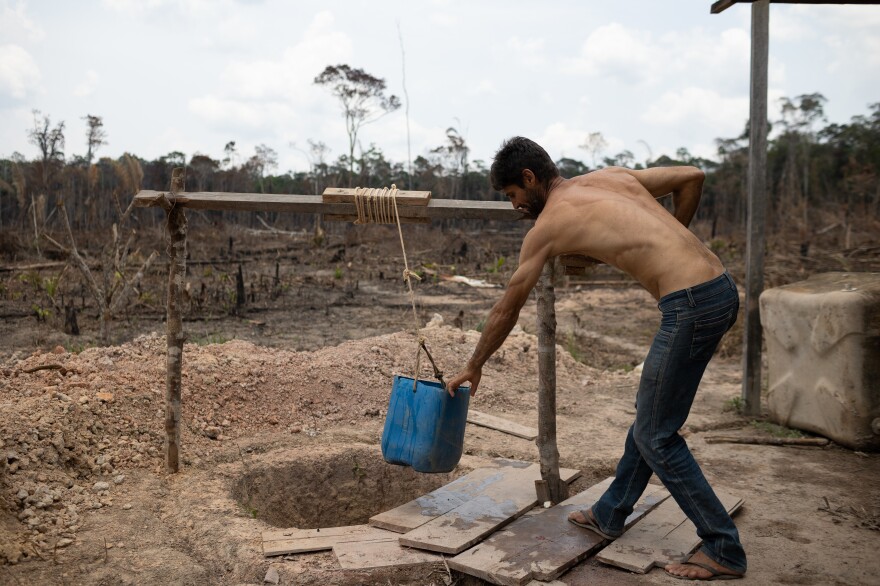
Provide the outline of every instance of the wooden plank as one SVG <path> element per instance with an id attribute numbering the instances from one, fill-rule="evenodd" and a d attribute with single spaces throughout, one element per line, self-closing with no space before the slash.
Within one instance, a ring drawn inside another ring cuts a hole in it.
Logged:
<path id="1" fill-rule="evenodd" d="M 243 211 L 268 211 L 298 213 L 311 213 L 356 215 L 357 211 L 354 203 L 323 203 L 321 195 L 273 194 L 203 192 L 183 192 L 174 197 L 169 193 L 142 189 L 134 198 L 136 207 L 153 207 L 159 205 L 160 198 L 163 194 L 176 205 L 196 209 Z M 475 219 L 512 221 L 523 219 L 524 215 L 513 208 L 508 201 L 481 201 L 432 198 L 427 206 L 402 206 L 399 210 L 400 217 L 439 219 Z"/>
<path id="2" fill-rule="evenodd" d="M 540 478 L 540 467 L 536 464 L 499 459 L 494 462 L 495 466 L 478 469 L 432 492 L 386 512 L 373 516 L 369 521 L 370 525 L 400 533 L 406 533 L 429 522 L 480 495 L 492 485 L 505 480 L 509 475 L 527 470 L 531 482 Z M 559 472 L 566 482 L 571 482 L 581 474 L 578 470 L 562 468 Z"/>
<path id="3" fill-rule="evenodd" d="M 332 548 L 342 569 L 369 569 L 392 566 L 407 566 L 430 563 L 442 563 L 444 557 L 440 554 L 400 546 L 396 538 L 367 541 L 340 543 Z"/>
<path id="4" fill-rule="evenodd" d="M 613 479 L 609 478 L 551 508 L 520 518 L 475 547 L 449 560 L 449 567 L 497 584 L 520 586 L 532 580 L 553 580 L 598 549 L 606 542 L 597 534 L 568 522 L 567 518 L 570 513 L 588 507 L 601 497 Z M 637 505 L 633 513 L 627 520 L 628 527 L 669 496 L 663 487 L 651 485 Z"/>
<path id="5" fill-rule="evenodd" d="M 697 549 L 701 542 L 700 538 L 696 535 L 696 528 L 687 518 L 672 498 L 668 499 L 633 528 L 602 551 L 597 557 L 599 561 L 638 573 L 645 573 L 655 566 L 662 567 L 670 563 L 680 562 Z M 717 495 L 728 512 L 732 514 L 742 506 L 743 499 L 716 490 Z"/>
<path id="6" fill-rule="evenodd" d="M 540 478 L 540 469 L 537 464 L 528 468 L 512 472 L 499 481 L 487 486 L 481 493 L 446 513 L 401 536 L 399 541 L 402 545 L 451 554 L 457 554 L 478 542 L 497 529 L 517 518 L 537 504 L 534 481 Z"/>
<path id="7" fill-rule="evenodd" d="M 427 206 L 431 198 L 431 191 L 412 191 L 398 190 L 395 197 L 398 206 Z M 331 203 L 354 202 L 356 192 L 356 188 L 326 188 L 321 196 L 324 203 Z"/>
<path id="8" fill-rule="evenodd" d="M 592 533 L 595 539 L 600 537 L 594 533 L 578 527 L 567 521 L 567 515 L 580 507 L 591 506 L 602 494 L 590 499 L 586 499 L 579 504 L 573 503 L 571 509 L 561 511 L 561 520 L 565 520 L 565 529 L 558 537 L 554 538 L 552 547 L 548 544 L 543 546 L 537 562 L 533 564 L 533 575 L 536 579 L 544 581 L 554 579 L 560 576 L 569 569 L 605 545 L 604 541 L 596 548 L 584 550 L 581 544 L 584 542 L 583 532 Z M 664 487 L 657 485 L 649 485 L 635 506 L 633 512 L 626 518 L 624 531 L 628 531 L 659 505 L 668 499 L 669 493 Z"/>
<path id="9" fill-rule="evenodd" d="M 538 430 L 499 417 L 474 410 L 468 410 L 467 422 L 499 431 L 525 439 L 530 440 L 535 440 L 538 434 Z"/>
<path id="10" fill-rule="evenodd" d="M 718 0 L 712 4 L 710 10 L 710 14 L 717 14 L 722 12 L 734 4 L 738 1 L 744 1 L 742 0 Z"/>
<path id="11" fill-rule="evenodd" d="M 350 526 L 315 529 L 298 529 L 294 528 L 275 531 L 265 531 L 262 535 L 264 556 L 268 557 L 293 553 L 311 552 L 332 549 L 336 544 L 351 542 L 380 539 L 394 539 L 396 535 L 387 531 L 367 525 Z"/>

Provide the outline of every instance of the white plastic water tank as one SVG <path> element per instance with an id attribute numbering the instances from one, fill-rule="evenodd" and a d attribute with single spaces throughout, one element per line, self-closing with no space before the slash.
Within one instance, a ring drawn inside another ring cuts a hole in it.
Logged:
<path id="1" fill-rule="evenodd" d="M 764 291 L 760 298 L 761 323 L 765 331 L 769 372 L 768 407 L 772 420 L 787 426 L 815 432 L 853 449 L 880 451 L 880 273 L 850 273 L 834 272 L 814 275 L 807 280 Z"/>

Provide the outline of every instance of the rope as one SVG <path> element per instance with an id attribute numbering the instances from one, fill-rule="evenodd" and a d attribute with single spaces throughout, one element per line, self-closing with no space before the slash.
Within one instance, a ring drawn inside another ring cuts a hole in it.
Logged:
<path id="1" fill-rule="evenodd" d="M 398 230 L 404 264 L 403 276 L 406 283 L 412 308 L 413 322 L 418 344 L 416 355 L 413 388 L 414 393 L 419 379 L 421 353 L 423 349 L 432 365 L 435 377 L 445 386 L 443 379 L 443 373 L 437 367 L 426 346 L 424 337 L 420 334 L 420 326 L 418 318 L 412 279 L 422 280 L 420 276 L 409 269 L 396 198 L 398 191 L 396 185 L 392 184 L 391 188 L 355 188 L 354 202 L 357 210 L 357 218 L 354 224 L 381 223 L 395 223 Z"/>

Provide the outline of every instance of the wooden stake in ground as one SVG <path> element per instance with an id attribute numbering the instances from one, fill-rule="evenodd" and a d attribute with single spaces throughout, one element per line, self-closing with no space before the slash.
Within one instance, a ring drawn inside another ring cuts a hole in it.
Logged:
<path id="1" fill-rule="evenodd" d="M 187 224 L 184 207 L 175 205 L 176 195 L 183 190 L 184 184 L 183 168 L 174 168 L 171 183 L 171 199 L 165 198 L 161 204 L 167 215 L 167 229 L 170 241 L 168 248 L 170 262 L 167 301 L 167 359 L 165 428 L 166 432 L 166 465 L 168 471 L 174 473 L 179 470 L 180 438 L 182 353 L 185 336 L 182 326 L 181 305 L 186 269 L 186 234 Z"/>
<path id="2" fill-rule="evenodd" d="M 544 484 L 536 490 L 542 490 L 545 486 L 550 500 L 554 505 L 568 498 L 568 485 L 559 478 L 559 455 L 556 440 L 556 328 L 555 305 L 555 259 L 551 259 L 546 262 L 541 276 L 535 288 L 537 296 L 537 320 L 539 379 L 538 402 L 538 432 L 537 445 L 539 450 L 541 474 Z"/>

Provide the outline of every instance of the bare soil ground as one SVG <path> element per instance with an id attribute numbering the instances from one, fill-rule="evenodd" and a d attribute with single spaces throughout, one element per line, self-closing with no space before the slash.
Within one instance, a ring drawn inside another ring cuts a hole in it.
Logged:
<path id="1" fill-rule="evenodd" d="M 419 496 L 494 457 L 538 461 L 534 443 L 480 427 L 468 426 L 462 463 L 451 475 L 425 475 L 385 464 L 378 449 L 393 373 L 411 373 L 415 348 L 409 299 L 400 280 L 400 256 L 381 242 L 395 242 L 376 227 L 313 249 L 305 236 L 262 238 L 263 246 L 237 235 L 247 253 L 231 252 L 194 230 L 190 238 L 193 263 L 189 267 L 190 303 L 183 371 L 183 471 L 169 476 L 163 467 L 165 343 L 161 312 L 161 266 L 152 287 L 116 323 L 114 346 L 97 346 L 94 312 L 83 302 L 79 338 L 60 333 L 58 322 L 39 323 L 21 307 L 46 300 L 30 281 L 8 277 L 0 335 L 0 584 L 261 584 L 271 566 L 284 584 L 448 584 L 444 566 L 369 572 L 341 571 L 330 552 L 269 559 L 262 557 L 260 532 L 277 527 L 313 528 L 362 523 L 375 514 Z M 839 447 L 806 448 L 706 443 L 705 437 L 720 428 L 727 433 L 771 433 L 774 429 L 738 415 L 732 406 L 741 389 L 738 331 L 734 332 L 709 369 L 683 433 L 714 486 L 746 499 L 737 521 L 751 564 L 744 584 L 876 584 L 880 569 L 880 459 Z M 558 427 L 561 464 L 584 472 L 573 488 L 578 491 L 612 474 L 631 418 L 638 375 L 632 368 L 644 358 L 659 317 L 649 294 L 603 271 L 558 289 Z M 499 284 L 506 281 L 518 244 L 517 234 L 489 238 L 409 232 L 410 260 L 416 259 L 424 277 L 417 290 L 421 323 L 440 315 L 424 333 L 439 366 L 450 373 L 462 365 L 475 345 L 481 320 L 502 291 L 446 281 L 443 275 L 462 274 Z M 518 328 L 486 366 L 481 389 L 470 405 L 476 409 L 535 427 L 537 373 L 534 302 L 524 308 Z M 641 577 L 588 561 L 561 577 L 565 585 L 675 583 L 658 569 Z M 243 265 L 249 302 L 234 314 L 234 266 Z M 72 278 L 65 294 L 80 301 Z"/>

